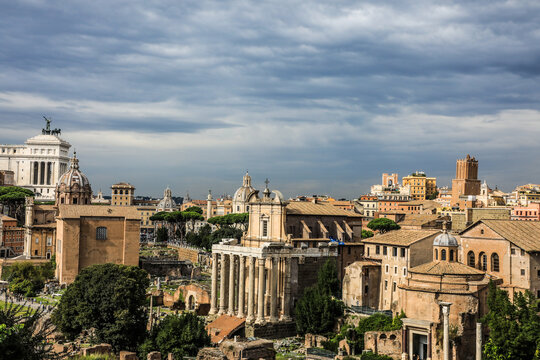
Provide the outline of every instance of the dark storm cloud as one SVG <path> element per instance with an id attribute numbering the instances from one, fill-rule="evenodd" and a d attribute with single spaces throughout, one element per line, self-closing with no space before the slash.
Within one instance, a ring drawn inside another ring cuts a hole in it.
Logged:
<path id="1" fill-rule="evenodd" d="M 472 151 L 486 161 L 480 165 L 487 178 L 509 188 L 521 182 L 537 182 L 539 160 L 524 159 L 523 152 L 538 153 L 540 130 L 540 26 L 540 4 L 535 1 L 388 2 L 246 1 L 50 1 L 30 0 L 3 3 L 0 19 L 0 102 L 1 142 L 19 142 L 39 131 L 42 113 L 51 116 L 69 141 L 86 154 L 89 175 L 104 188 L 113 181 L 106 164 L 114 156 L 136 154 L 137 159 L 122 161 L 122 167 L 113 169 L 139 185 L 141 192 L 159 194 L 166 184 L 156 183 L 155 172 L 178 191 L 191 187 L 192 193 L 210 187 L 229 192 L 247 166 L 259 177 L 278 177 L 274 183 L 294 195 L 303 191 L 332 192 L 339 196 L 352 196 L 366 190 L 382 171 L 424 170 L 446 182 L 452 177 L 455 158 Z M 511 162 L 516 174 L 512 178 L 494 161 Z"/>

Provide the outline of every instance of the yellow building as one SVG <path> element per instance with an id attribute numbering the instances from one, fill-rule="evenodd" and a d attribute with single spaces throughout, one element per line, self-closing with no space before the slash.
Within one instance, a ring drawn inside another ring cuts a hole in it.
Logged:
<path id="1" fill-rule="evenodd" d="M 134 195 L 135 187 L 128 183 L 121 182 L 111 186 L 112 192 L 111 205 L 116 206 L 132 206 L 133 204 Z"/>
<path id="2" fill-rule="evenodd" d="M 426 177 L 425 173 L 421 172 L 416 172 L 412 174 L 403 178 L 402 180 L 403 186 L 410 185 L 410 196 L 415 200 L 424 200 L 435 193 L 437 190 L 436 181 L 436 177 Z"/>

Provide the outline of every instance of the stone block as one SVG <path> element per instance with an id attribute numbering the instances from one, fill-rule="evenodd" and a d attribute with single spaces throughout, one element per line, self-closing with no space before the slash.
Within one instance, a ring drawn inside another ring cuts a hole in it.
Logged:
<path id="1" fill-rule="evenodd" d="M 150 352 L 147 356 L 147 360 L 161 360 L 161 353 L 157 351 L 153 351 L 155 352 Z"/>
<path id="2" fill-rule="evenodd" d="M 121 351 L 120 354 L 120 359 L 118 360 L 138 360 L 138 358 L 135 352 L 125 351 Z"/>
<path id="3" fill-rule="evenodd" d="M 94 346 L 82 349 L 82 355 L 85 356 L 97 354 L 109 354 L 113 353 L 112 345 L 108 344 L 100 344 Z"/>

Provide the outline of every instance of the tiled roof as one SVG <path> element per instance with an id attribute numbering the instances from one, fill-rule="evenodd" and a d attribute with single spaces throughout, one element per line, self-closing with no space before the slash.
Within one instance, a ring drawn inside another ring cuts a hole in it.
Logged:
<path id="1" fill-rule="evenodd" d="M 111 217 L 120 217 L 133 220 L 140 220 L 139 212 L 136 207 L 128 206 L 116 206 L 94 205 L 59 205 L 59 213 L 58 218 L 60 219 L 98 216 Z"/>
<path id="2" fill-rule="evenodd" d="M 406 214 L 403 220 L 398 222 L 399 225 L 406 226 L 420 226 L 438 219 L 440 218 L 440 216 L 436 214 Z M 441 220 L 443 220 L 442 217 Z"/>
<path id="3" fill-rule="evenodd" d="M 439 203 L 433 200 L 414 200 L 406 202 L 405 202 L 398 205 L 398 206 L 403 207 L 409 205 L 422 205 L 426 209 L 431 209 L 440 207 Z"/>
<path id="4" fill-rule="evenodd" d="M 409 270 L 410 273 L 416 273 L 438 275 L 477 275 L 484 274 L 484 271 L 470 267 L 461 263 L 457 262 L 433 261 L 428 263 L 417 266 L 410 269 Z"/>
<path id="5" fill-rule="evenodd" d="M 286 209 L 286 213 L 289 215 L 322 215 L 335 216 L 356 217 L 360 218 L 363 215 L 351 211 L 343 210 L 339 208 L 332 205 L 316 203 L 304 201 L 292 201 L 287 204 Z"/>
<path id="6" fill-rule="evenodd" d="M 370 238 L 362 239 L 362 242 L 366 243 L 383 244 L 404 246 L 408 246 L 416 242 L 426 238 L 441 233 L 437 230 L 394 230 L 383 234 L 376 235 Z"/>
<path id="7" fill-rule="evenodd" d="M 540 251 L 540 221 L 534 221 L 504 220 L 479 220 L 501 236 L 526 251 L 531 252 L 536 252 Z"/>
<path id="8" fill-rule="evenodd" d="M 16 221 L 16 219 L 8 216 L 6 215 L 2 215 L 1 219 L 3 220 L 1 221 Z"/>
<path id="9" fill-rule="evenodd" d="M 219 343 L 236 331 L 241 328 L 245 325 L 245 319 L 234 316 L 225 315 L 221 315 L 215 320 L 206 326 L 207 329 L 211 338 L 212 343 L 216 344 Z"/>

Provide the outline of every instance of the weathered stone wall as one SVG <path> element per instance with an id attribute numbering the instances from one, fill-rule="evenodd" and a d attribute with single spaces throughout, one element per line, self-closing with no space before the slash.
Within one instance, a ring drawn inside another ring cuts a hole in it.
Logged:
<path id="1" fill-rule="evenodd" d="M 174 247 L 178 252 L 178 260 L 183 261 L 187 260 L 191 261 L 192 264 L 195 264 L 199 262 L 199 252 L 201 251 L 195 248 L 185 247 Z"/>
<path id="2" fill-rule="evenodd" d="M 225 355 L 228 360 L 259 360 L 261 359 L 266 360 L 275 360 L 276 352 L 273 347 L 273 343 L 268 340 L 259 340 L 247 342 L 237 342 L 229 340 L 223 341 L 220 347 L 221 352 Z"/>
<path id="3" fill-rule="evenodd" d="M 245 337 L 252 337 L 268 339 L 274 339 L 295 336 L 296 334 L 296 323 L 292 322 L 282 322 L 274 324 L 271 323 L 267 323 L 263 325 L 257 324 L 246 324 L 245 331 Z"/>
<path id="4" fill-rule="evenodd" d="M 219 349 L 210 347 L 208 347 L 200 349 L 197 355 L 197 360 L 227 360 L 226 356 Z"/>
<path id="5" fill-rule="evenodd" d="M 193 266 L 190 262 L 183 261 L 165 260 L 160 260 L 140 259 L 139 266 L 150 274 L 154 276 L 158 276 L 163 277 L 168 276 L 171 278 L 190 277 L 192 272 Z"/>
<path id="6" fill-rule="evenodd" d="M 85 356 L 96 354 L 111 354 L 113 351 L 112 346 L 109 344 L 100 344 L 94 346 L 82 349 L 82 355 Z"/>
<path id="7" fill-rule="evenodd" d="M 364 333 L 364 348 L 367 350 L 371 350 L 373 353 L 383 355 L 389 356 L 396 360 L 401 359 L 401 351 L 402 347 L 401 338 L 401 330 L 397 330 L 395 331 L 372 331 Z"/>

